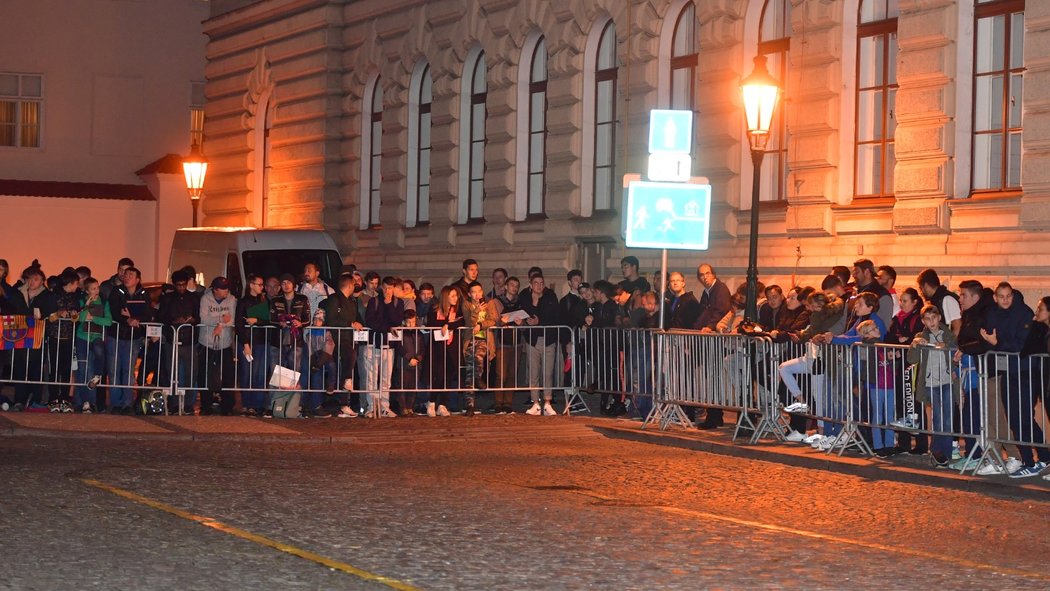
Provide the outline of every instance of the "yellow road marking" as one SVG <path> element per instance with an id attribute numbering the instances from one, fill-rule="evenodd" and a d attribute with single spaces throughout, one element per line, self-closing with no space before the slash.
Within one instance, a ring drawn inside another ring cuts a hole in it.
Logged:
<path id="1" fill-rule="evenodd" d="M 94 479 L 82 478 L 80 480 L 84 483 L 124 498 L 242 539 L 311 561 L 332 569 L 352 575 L 364 580 L 375 582 L 400 591 L 420 591 L 417 587 L 401 581 L 366 571 L 345 563 L 290 545 L 279 542 L 221 522 L 208 517 L 197 515 Z"/>
<path id="2" fill-rule="evenodd" d="M 1050 574 L 993 565 L 915 549 L 898 547 L 852 539 L 816 532 L 787 527 L 745 519 L 736 518 L 702 511 L 669 506 L 656 506 L 646 507 L 669 513 L 718 521 L 760 529 L 870 549 L 951 563 L 960 566 L 1030 579 L 1050 581 Z M 610 497 L 589 491 L 577 490 L 565 490 L 568 492 L 608 502 L 624 501 L 625 499 Z"/>

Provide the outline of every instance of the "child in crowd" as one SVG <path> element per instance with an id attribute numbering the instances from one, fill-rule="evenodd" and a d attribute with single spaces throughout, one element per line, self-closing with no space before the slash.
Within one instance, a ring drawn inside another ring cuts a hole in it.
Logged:
<path id="1" fill-rule="evenodd" d="M 922 321 L 925 328 L 921 334 L 912 341 L 912 348 L 908 354 L 908 362 L 918 364 L 918 380 L 924 387 L 918 391 L 917 399 L 932 405 L 932 429 L 937 432 L 952 433 L 953 393 L 953 376 L 949 352 L 957 347 L 956 337 L 943 321 L 941 311 L 935 305 L 927 305 L 922 308 Z M 932 436 L 931 453 L 937 467 L 947 467 L 952 456 L 952 437 L 943 435 Z"/>
<path id="2" fill-rule="evenodd" d="M 870 406 L 871 420 L 874 425 L 883 425 L 895 418 L 895 392 L 894 385 L 896 374 L 893 366 L 894 362 L 893 349 L 874 346 L 883 340 L 879 328 L 873 320 L 866 320 L 857 325 L 857 332 L 864 346 L 859 355 L 865 366 L 863 372 L 864 379 L 867 384 L 868 401 Z M 872 428 L 872 444 L 875 454 L 881 457 L 888 457 L 893 454 L 894 442 L 894 432 L 888 429 Z"/>
<path id="3" fill-rule="evenodd" d="M 90 277 L 84 281 L 85 295 L 81 304 L 81 313 L 78 319 L 75 342 L 77 362 L 77 372 L 74 405 L 86 413 L 91 413 L 97 408 L 96 387 L 101 381 L 106 368 L 106 353 L 103 337 L 104 332 L 113 322 L 109 305 L 100 295 L 100 286 L 97 279 Z"/>
<path id="4" fill-rule="evenodd" d="M 426 376 L 424 372 L 424 365 L 426 353 L 426 345 L 423 334 L 418 330 L 418 319 L 416 309 L 405 310 L 403 317 L 403 324 L 408 330 L 402 330 L 402 338 L 398 351 L 401 362 L 401 386 L 402 390 L 397 396 L 401 416 L 411 416 L 415 414 L 414 410 L 416 391 L 426 388 Z"/>

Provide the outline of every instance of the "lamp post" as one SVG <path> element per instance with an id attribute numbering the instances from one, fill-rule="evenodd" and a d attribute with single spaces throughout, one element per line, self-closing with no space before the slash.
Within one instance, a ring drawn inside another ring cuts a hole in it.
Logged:
<path id="1" fill-rule="evenodd" d="M 765 150 L 768 141 L 773 113 L 779 97 L 780 89 L 778 82 L 771 76 L 766 67 L 766 56 L 759 55 L 754 58 L 754 68 L 751 74 L 741 82 L 741 89 L 753 168 L 753 178 L 749 244 L 749 260 L 747 273 L 745 318 L 753 322 L 757 320 L 757 284 L 758 280 L 757 257 L 761 171 Z"/>
<path id="2" fill-rule="evenodd" d="M 194 142 L 191 148 L 190 154 L 184 159 L 183 164 L 186 184 L 190 197 L 193 209 L 192 218 L 192 223 L 193 227 L 197 227 L 198 223 L 198 208 L 207 171 L 208 163 L 204 156 L 198 143 Z"/>

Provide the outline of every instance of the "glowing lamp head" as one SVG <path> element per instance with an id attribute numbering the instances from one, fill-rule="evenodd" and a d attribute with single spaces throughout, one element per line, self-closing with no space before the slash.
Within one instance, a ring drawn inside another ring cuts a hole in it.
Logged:
<path id="1" fill-rule="evenodd" d="M 769 73 L 766 66 L 766 56 L 760 55 L 755 57 L 753 72 L 741 82 L 741 89 L 748 134 L 752 149 L 764 149 L 770 135 L 772 118 L 780 93 L 779 83 Z"/>
<path id="2" fill-rule="evenodd" d="M 183 165 L 187 189 L 190 195 L 191 199 L 196 200 L 200 199 L 207 171 L 208 163 L 203 155 L 199 145 L 195 142 L 192 146 L 190 154 L 184 160 Z"/>

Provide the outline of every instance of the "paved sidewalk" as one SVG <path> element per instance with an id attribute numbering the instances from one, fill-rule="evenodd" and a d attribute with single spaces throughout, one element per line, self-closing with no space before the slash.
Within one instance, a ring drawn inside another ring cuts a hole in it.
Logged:
<path id="1" fill-rule="evenodd" d="M 753 445 L 731 442 L 731 427 L 710 431 L 677 428 L 662 432 L 653 426 L 642 430 L 640 421 L 586 416 L 535 417 L 519 415 L 435 418 L 421 417 L 373 420 L 328 418 L 322 419 L 288 420 L 237 417 L 161 416 L 156 417 L 70 414 L 0 413 L 0 437 L 28 437 L 189 441 L 280 442 L 315 444 L 392 445 L 414 442 L 471 442 L 504 441 L 540 442 L 554 438 L 584 440 L 601 436 L 848 474 L 870 479 L 893 481 L 1004 496 L 1050 500 L 1050 483 L 1040 478 L 1016 480 L 1004 476 L 988 477 L 961 475 L 954 471 L 933 469 L 927 457 L 897 456 L 891 459 L 865 458 L 849 452 L 841 456 L 824 453 L 802 445 L 779 443 L 769 440 Z"/>

